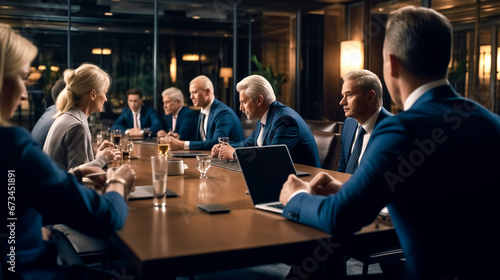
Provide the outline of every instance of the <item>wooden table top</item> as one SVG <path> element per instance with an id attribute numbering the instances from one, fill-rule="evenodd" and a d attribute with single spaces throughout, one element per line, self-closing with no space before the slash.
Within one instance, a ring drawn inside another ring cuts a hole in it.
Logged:
<path id="1" fill-rule="evenodd" d="M 124 228 L 118 232 L 114 242 L 122 252 L 135 264 L 135 268 L 146 278 L 167 274 L 182 275 L 238 266 L 242 264 L 251 265 L 283 261 L 302 254 L 298 248 L 306 249 L 318 245 L 318 240 L 328 240 L 329 235 L 316 229 L 290 221 L 277 214 L 257 210 L 253 207 L 242 173 L 212 166 L 207 173 L 208 179 L 200 179 L 195 158 L 183 158 L 188 167 L 183 175 L 167 177 L 167 188 L 177 193 L 178 197 L 167 199 L 167 208 L 153 208 L 152 199 L 129 201 L 129 213 Z M 158 152 L 156 146 L 136 144 L 132 153 L 133 159 L 128 161 L 137 174 L 136 185 L 151 185 L 152 181 L 150 157 Z M 225 214 L 210 215 L 198 209 L 196 204 L 219 203 L 229 208 L 232 212 Z M 302 178 L 309 181 L 318 173 L 325 170 L 302 165 L 296 165 L 298 170 L 310 172 L 311 176 Z M 361 232 L 372 232 L 393 228 L 379 223 L 374 223 L 364 228 Z M 350 175 L 333 171 L 326 171 L 341 181 L 346 181 Z M 190 265 L 196 261 L 196 266 Z"/>

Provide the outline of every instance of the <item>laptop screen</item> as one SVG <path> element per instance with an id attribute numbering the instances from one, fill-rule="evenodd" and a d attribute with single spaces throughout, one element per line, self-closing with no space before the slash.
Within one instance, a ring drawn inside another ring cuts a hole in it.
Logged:
<path id="1" fill-rule="evenodd" d="M 265 203 L 278 201 L 282 186 L 290 174 L 296 174 L 296 170 L 286 145 L 271 145 L 269 146 L 236 148 L 236 155 L 246 182 L 252 201 L 254 205 Z"/>

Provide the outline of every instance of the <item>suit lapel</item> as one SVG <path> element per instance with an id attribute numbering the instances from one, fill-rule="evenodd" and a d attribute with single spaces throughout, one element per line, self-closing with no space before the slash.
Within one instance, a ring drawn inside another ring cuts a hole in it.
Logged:
<path id="1" fill-rule="evenodd" d="M 349 159 L 353 144 L 357 127 L 358 123 L 353 118 L 351 123 L 350 121 L 348 132 L 347 130 L 346 133 L 346 143 L 348 143 L 350 144 L 345 146 L 347 147 L 344 147 L 344 153 L 346 156 L 346 161 Z"/>
<path id="2" fill-rule="evenodd" d="M 272 141 L 272 139 L 268 139 L 270 128 L 274 122 L 273 121 L 275 114 L 276 108 L 278 104 L 278 101 L 274 101 L 270 106 L 268 112 L 267 118 L 266 119 L 266 123 L 264 127 L 263 138 L 263 145 L 264 147 L 267 143 L 271 143 Z M 259 126 L 261 125 L 259 124 L 258 124 Z M 260 124 L 260 119 L 259 122 Z M 257 138 L 256 141 L 257 143 Z"/>
<path id="3" fill-rule="evenodd" d="M 212 136 L 214 132 L 211 125 L 212 124 L 216 114 L 217 108 L 219 101 L 216 99 L 214 99 L 214 101 L 211 106 L 207 122 L 206 137 L 206 139 L 212 138 Z"/>

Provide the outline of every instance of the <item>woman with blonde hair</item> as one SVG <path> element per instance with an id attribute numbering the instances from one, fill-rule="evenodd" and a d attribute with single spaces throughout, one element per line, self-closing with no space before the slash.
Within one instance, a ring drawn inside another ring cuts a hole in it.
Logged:
<path id="1" fill-rule="evenodd" d="M 134 185 L 134 171 L 128 166 L 124 166 L 114 171 L 108 171 L 107 187 L 101 195 L 80 183 L 82 176 L 103 170 L 95 167 L 83 167 L 74 171 L 74 175 L 59 168 L 38 146 L 29 133 L 23 128 L 9 124 L 8 119 L 12 118 L 21 100 L 27 99 L 28 95 L 24 81 L 30 72 L 30 64 L 37 54 L 37 47 L 5 25 L 0 24 L 0 136 L 0 144 L 3 149 L 0 164 L 0 171 L 5 181 L 0 195 L 0 199 L 8 204 L 8 210 L 0 211 L 0 219 L 8 224 L 0 229 L 0 250 L 1 266 L 0 279 L 111 279 L 110 274 L 103 271 L 97 271 L 85 266 L 62 267 L 57 265 L 57 247 L 50 241 L 44 239 L 42 225 L 62 223 L 82 232 L 96 236 L 109 236 L 124 226 L 128 210 L 126 199 Z"/>
<path id="2" fill-rule="evenodd" d="M 109 162 L 114 160 L 115 153 L 113 150 L 114 144 L 109 141 L 105 140 L 97 150 L 96 156 L 94 156 L 90 132 L 87 119 L 92 113 L 102 111 L 104 103 L 107 101 L 106 93 L 110 85 L 111 79 L 107 73 L 95 65 L 86 63 L 82 65 L 75 70 L 71 69 L 67 69 L 64 73 L 64 79 L 66 86 L 57 98 L 56 105 L 57 111 L 56 118 L 49 131 L 43 149 L 60 167 L 68 170 L 80 166 L 92 166 L 103 167 Z"/>

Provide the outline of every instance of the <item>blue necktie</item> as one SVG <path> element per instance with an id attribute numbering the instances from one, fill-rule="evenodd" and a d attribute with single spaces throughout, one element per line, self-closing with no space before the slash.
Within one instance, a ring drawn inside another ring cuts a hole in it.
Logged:
<path id="1" fill-rule="evenodd" d="M 359 156 L 360 156 L 363 144 L 363 140 L 365 132 L 365 131 L 362 126 L 359 126 L 357 136 L 353 150 L 349 158 L 345 171 L 345 173 L 353 174 L 356 169 L 358 165 Z"/>
<path id="2" fill-rule="evenodd" d="M 204 127 L 204 122 L 206 115 L 204 113 L 200 113 L 200 127 L 199 129 L 202 141 L 205 141 L 206 139 L 206 135 Z"/>

